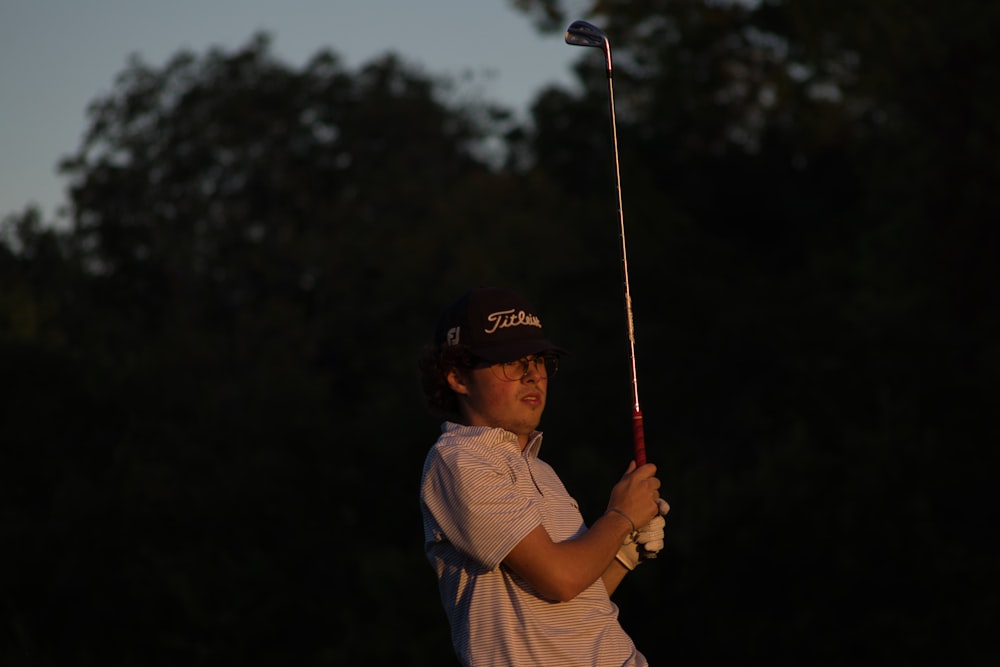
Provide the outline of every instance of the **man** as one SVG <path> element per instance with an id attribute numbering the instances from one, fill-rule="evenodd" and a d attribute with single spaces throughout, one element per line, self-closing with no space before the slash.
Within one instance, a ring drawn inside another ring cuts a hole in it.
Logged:
<path id="1" fill-rule="evenodd" d="M 549 382 L 564 351 L 547 340 L 535 309 L 517 294 L 505 289 L 483 288 L 469 291 L 442 314 L 433 343 L 421 361 L 423 385 L 430 407 L 450 417 L 426 459 L 420 488 L 426 554 L 437 575 L 442 601 L 449 619 L 454 649 L 463 665 L 545 665 L 603 667 L 644 666 L 647 662 L 617 621 L 618 609 L 609 597 L 628 572 L 663 548 L 663 517 L 670 507 L 659 496 L 660 483 L 651 463 L 638 468 L 633 461 L 612 491 L 607 511 L 589 527 L 553 469 L 537 457 L 543 436 L 537 429 L 545 406 Z"/>

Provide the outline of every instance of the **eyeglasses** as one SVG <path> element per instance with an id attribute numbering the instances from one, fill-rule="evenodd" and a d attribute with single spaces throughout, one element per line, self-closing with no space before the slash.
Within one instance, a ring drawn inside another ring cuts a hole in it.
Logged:
<path id="1" fill-rule="evenodd" d="M 477 367 L 490 367 L 498 378 L 507 381 L 521 381 L 533 371 L 543 378 L 551 378 L 558 372 L 559 358 L 557 354 L 548 353 L 537 355 L 529 355 L 521 359 L 499 363 L 494 363 L 487 361 L 482 361 Z"/>

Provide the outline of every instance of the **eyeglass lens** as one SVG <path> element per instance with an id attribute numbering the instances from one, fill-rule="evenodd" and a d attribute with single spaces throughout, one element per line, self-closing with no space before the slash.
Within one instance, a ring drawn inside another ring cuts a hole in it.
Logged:
<path id="1" fill-rule="evenodd" d="M 549 354 L 550 355 L 536 355 L 505 363 L 499 364 L 505 379 L 512 381 L 520 381 L 529 374 L 532 368 L 538 373 L 550 378 L 555 375 L 558 369 L 558 356 Z"/>

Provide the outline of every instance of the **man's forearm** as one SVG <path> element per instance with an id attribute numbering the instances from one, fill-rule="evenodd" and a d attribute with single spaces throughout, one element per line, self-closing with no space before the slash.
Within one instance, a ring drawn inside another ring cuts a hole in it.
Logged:
<path id="1" fill-rule="evenodd" d="M 612 595 L 629 571 L 616 557 L 610 564 L 601 576 L 603 582 L 609 596 Z"/>
<path id="2" fill-rule="evenodd" d="M 543 527 L 539 526 L 521 541 L 508 555 L 504 561 L 506 565 L 530 582 L 537 590 L 550 599 L 565 601 L 573 598 L 598 580 L 603 578 L 616 561 L 615 555 L 631 529 L 629 520 L 615 513 L 608 513 L 597 520 L 588 531 L 574 539 L 554 544 Z"/>

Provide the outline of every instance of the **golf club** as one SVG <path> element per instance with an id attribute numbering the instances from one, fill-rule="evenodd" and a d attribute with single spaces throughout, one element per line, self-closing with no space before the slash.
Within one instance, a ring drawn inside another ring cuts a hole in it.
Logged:
<path id="1" fill-rule="evenodd" d="M 587 21 L 577 20 L 568 27 L 565 34 L 565 42 L 570 45 L 602 48 L 605 55 L 607 75 L 615 177 L 616 183 L 621 246 L 621 258 L 623 274 L 625 303 L 628 333 L 633 405 L 633 435 L 634 457 L 638 466 L 646 463 L 643 418 L 639 403 L 635 354 L 635 338 L 632 305 L 630 292 L 621 186 L 616 119 L 614 100 L 612 59 L 609 39 L 603 31 Z"/>

